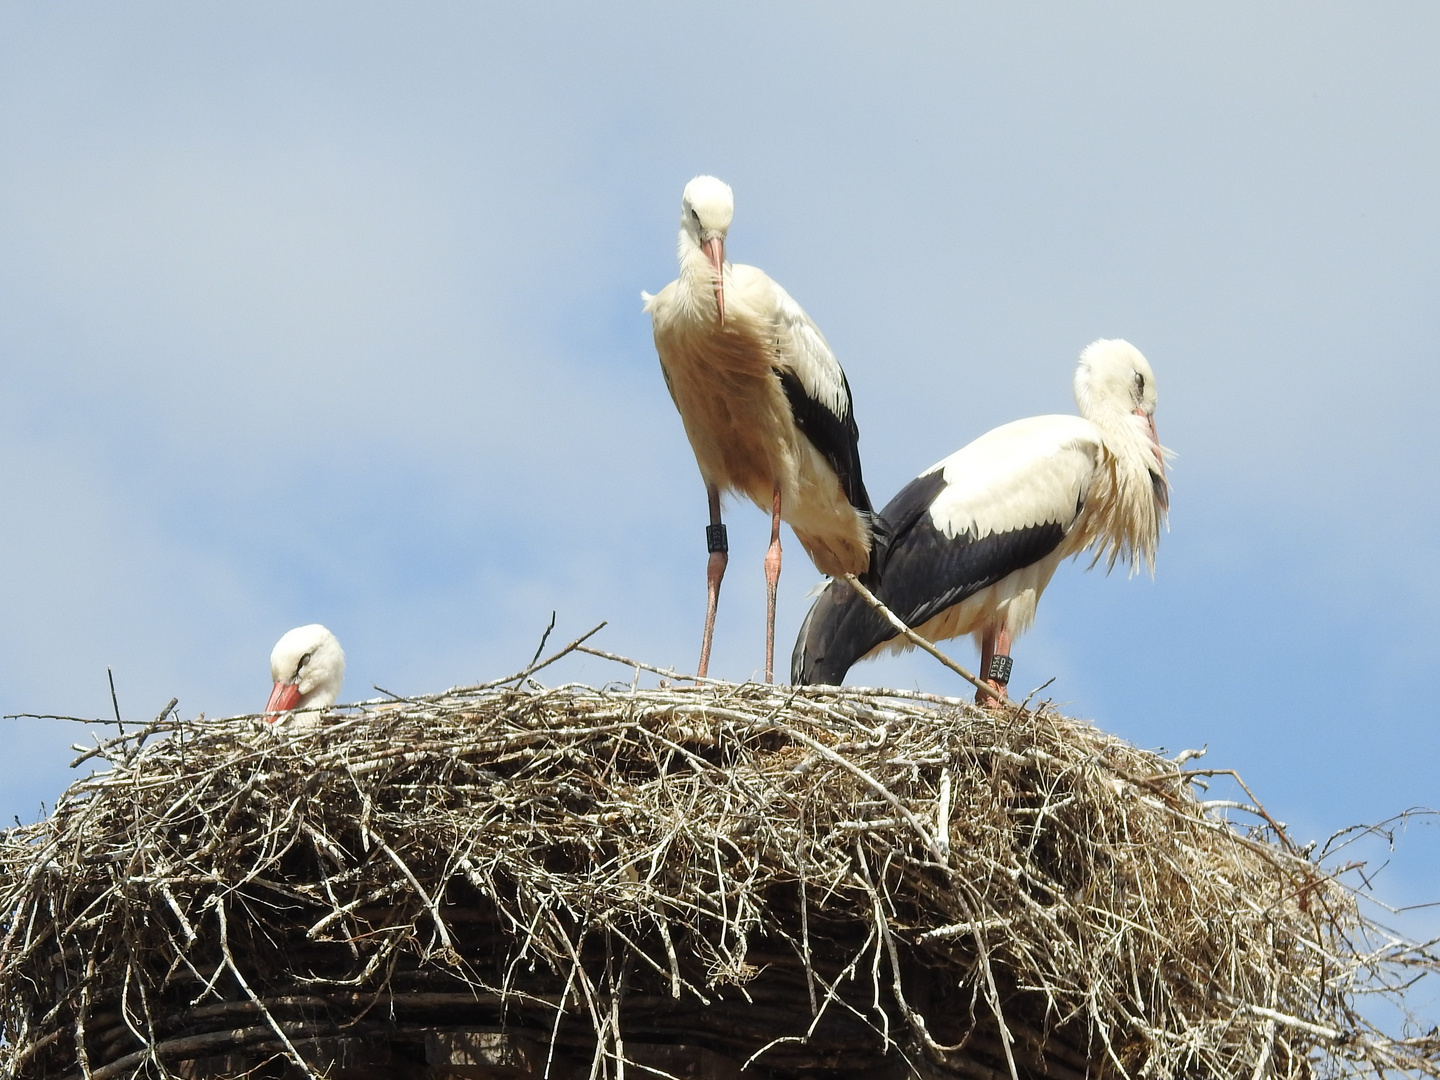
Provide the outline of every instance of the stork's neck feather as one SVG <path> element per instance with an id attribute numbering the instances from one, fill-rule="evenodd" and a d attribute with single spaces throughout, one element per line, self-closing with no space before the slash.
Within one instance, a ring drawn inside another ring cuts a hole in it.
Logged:
<path id="1" fill-rule="evenodd" d="M 702 282 L 709 282 L 712 277 L 712 271 L 708 260 L 703 250 L 690 231 L 682 227 L 679 231 L 677 246 L 677 255 L 680 267 L 680 279 L 697 279 Z"/>
<path id="2" fill-rule="evenodd" d="M 678 235 L 677 250 L 681 280 L 691 286 L 709 288 L 713 280 L 713 271 L 704 251 L 689 230 L 681 228 Z"/>
<path id="3" fill-rule="evenodd" d="M 1131 576 L 1143 565 L 1153 577 L 1160 530 L 1165 514 L 1150 477 L 1155 454 L 1145 419 L 1110 403 L 1091 400 L 1081 401 L 1081 415 L 1095 425 L 1102 437 L 1101 456 L 1081 524 L 1084 534 L 1079 549 L 1093 548 L 1095 554 L 1092 566 L 1104 560 L 1108 572 L 1119 562 L 1128 564 Z"/>
<path id="4" fill-rule="evenodd" d="M 714 324 L 717 320 L 717 307 L 714 292 L 714 271 L 704 252 L 688 230 L 681 228 L 678 240 L 679 286 L 677 299 L 688 317 Z"/>

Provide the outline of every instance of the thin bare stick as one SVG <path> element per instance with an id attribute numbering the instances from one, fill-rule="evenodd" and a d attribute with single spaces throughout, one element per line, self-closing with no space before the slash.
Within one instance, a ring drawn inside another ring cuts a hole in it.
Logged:
<path id="1" fill-rule="evenodd" d="M 436 903 L 408 866 L 390 846 L 372 829 L 367 830 L 371 839 L 377 846 L 400 870 L 427 908 L 444 948 L 453 952 L 453 942 Z"/>
<path id="2" fill-rule="evenodd" d="M 617 654 L 587 646 L 578 646 L 576 651 L 612 661 L 631 667 L 678 680 L 700 683 L 718 682 L 723 680 L 714 680 L 694 675 L 679 673 L 671 669 L 664 669 Z"/>
<path id="3" fill-rule="evenodd" d="M 411 699 L 415 701 L 425 701 L 436 700 L 455 694 L 487 690 L 513 682 L 520 683 L 526 678 L 561 659 L 579 648 L 581 644 L 597 633 L 608 624 L 608 620 L 601 622 L 557 652 L 544 660 L 534 662 L 522 671 L 498 680 L 454 688 L 444 694 Z"/>
<path id="4" fill-rule="evenodd" d="M 124 734 L 123 724 L 118 704 L 118 699 L 115 686 L 112 669 L 107 665 L 107 677 L 109 684 L 110 693 L 115 717 L 115 721 L 121 735 Z"/>
<path id="5" fill-rule="evenodd" d="M 309 1080 L 319 1080 L 270 1011 L 251 987 L 236 963 L 230 949 L 224 897 L 216 893 L 215 907 L 220 929 L 220 940 L 223 962 L 246 995 L 255 1005 L 268 1026 L 278 1037 L 293 1062 Z"/>
<path id="6" fill-rule="evenodd" d="M 543 633 L 539 643 L 530 663 L 533 666 L 539 659 L 551 633 L 555 629 L 557 615 L 557 611 L 552 610 L 549 622 Z"/>
<path id="7" fill-rule="evenodd" d="M 1010 704 L 1004 696 L 969 672 L 942 652 L 933 644 L 909 627 L 852 574 L 846 574 L 843 579 L 875 610 L 883 617 L 906 639 L 941 662 L 945 666 L 994 700 L 998 705 L 1005 706 Z"/>

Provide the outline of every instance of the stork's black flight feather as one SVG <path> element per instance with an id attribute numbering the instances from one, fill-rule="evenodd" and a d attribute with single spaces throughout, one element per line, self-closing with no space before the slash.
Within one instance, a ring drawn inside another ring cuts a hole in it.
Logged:
<path id="1" fill-rule="evenodd" d="M 872 587 L 878 598 L 908 625 L 914 628 L 955 604 L 1054 551 L 1066 534 L 1061 523 L 1049 523 L 977 538 L 968 532 L 950 536 L 937 526 L 930 511 L 935 500 L 947 486 L 941 469 L 912 480 L 878 515 L 892 534 L 879 582 Z M 816 600 L 803 625 L 792 656 L 792 682 L 798 685 L 820 683 L 839 684 L 851 666 L 874 647 L 896 636 L 894 629 L 842 580 L 832 581 Z"/>
<path id="2" fill-rule="evenodd" d="M 863 513 L 873 513 L 873 507 L 863 482 L 858 448 L 859 434 L 851 406 L 850 389 L 842 371 L 840 375 L 844 388 L 844 404 L 840 414 L 809 395 L 801 379 L 796 373 L 775 368 L 774 372 L 780 380 L 797 427 L 832 466 L 851 505 Z"/>
<path id="3" fill-rule="evenodd" d="M 851 404 L 850 387 L 843 371 L 839 371 L 844 393 L 842 411 L 838 414 L 828 405 L 811 396 L 799 376 L 793 372 L 774 368 L 774 374 L 779 378 L 796 425 L 801 433 L 823 456 L 835 472 L 848 501 L 869 522 L 871 533 L 871 549 L 869 566 L 862 578 L 868 583 L 876 583 L 889 547 L 889 527 L 875 512 L 863 481 L 858 445 L 859 435 Z"/>

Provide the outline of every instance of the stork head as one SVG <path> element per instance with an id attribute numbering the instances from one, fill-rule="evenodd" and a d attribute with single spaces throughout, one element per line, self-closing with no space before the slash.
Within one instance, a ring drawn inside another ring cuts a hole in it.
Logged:
<path id="1" fill-rule="evenodd" d="M 687 236 L 703 251 L 714 273 L 714 287 L 719 323 L 724 324 L 723 267 L 725 259 L 724 244 L 733 216 L 734 203 L 732 188 L 714 176 L 702 175 L 694 178 L 686 185 L 682 197 L 682 233 Z"/>
<path id="2" fill-rule="evenodd" d="M 345 659 L 341 646 L 332 633 L 322 625 L 312 624 L 293 629 L 284 634 L 276 644 L 271 655 L 272 692 L 264 710 L 268 722 L 275 722 L 288 712 L 303 710 L 320 710 L 332 705 L 338 696 L 343 682 Z"/>
<path id="3" fill-rule="evenodd" d="M 1156 500 L 1162 509 L 1168 509 L 1168 486 L 1165 475 L 1164 450 L 1159 442 L 1154 417 L 1157 401 L 1154 373 L 1145 357 L 1132 344 L 1120 339 L 1101 339 L 1091 344 L 1082 352 L 1074 380 L 1074 393 L 1081 415 L 1103 427 L 1129 429 L 1144 439 L 1154 461 L 1148 466 Z"/>

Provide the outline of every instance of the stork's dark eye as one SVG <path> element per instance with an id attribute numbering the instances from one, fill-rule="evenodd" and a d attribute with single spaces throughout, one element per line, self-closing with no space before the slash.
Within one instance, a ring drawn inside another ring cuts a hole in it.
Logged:
<path id="1" fill-rule="evenodd" d="M 300 659 L 295 673 L 297 679 L 312 657 L 312 653 L 305 653 Z"/>
<path id="2" fill-rule="evenodd" d="M 1143 373 L 1137 371 L 1135 374 L 1136 387 L 1138 392 L 1143 395 L 1145 388 L 1145 378 Z"/>
<path id="3" fill-rule="evenodd" d="M 691 207 L 690 212 L 692 219 L 699 223 L 698 211 Z"/>

